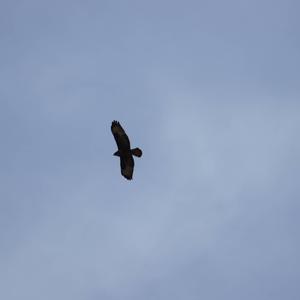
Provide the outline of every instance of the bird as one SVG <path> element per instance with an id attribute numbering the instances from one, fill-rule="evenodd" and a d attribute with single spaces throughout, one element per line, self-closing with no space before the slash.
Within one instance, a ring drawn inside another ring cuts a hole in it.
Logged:
<path id="1" fill-rule="evenodd" d="M 131 149 L 130 142 L 130 141 L 125 131 L 122 127 L 118 121 L 114 120 L 111 125 L 111 130 L 117 145 L 118 149 L 113 155 L 119 157 L 120 157 L 121 174 L 128 180 L 132 180 L 134 167 L 134 160 L 133 156 L 140 157 L 142 156 L 142 150 L 139 148 L 135 148 Z"/>

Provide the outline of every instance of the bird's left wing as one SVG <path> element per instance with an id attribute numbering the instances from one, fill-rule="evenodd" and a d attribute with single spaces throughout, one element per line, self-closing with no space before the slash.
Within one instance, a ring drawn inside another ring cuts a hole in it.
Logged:
<path id="1" fill-rule="evenodd" d="M 126 179 L 131 180 L 133 175 L 134 165 L 134 160 L 132 156 L 127 156 L 129 157 L 120 157 L 121 169 L 121 173 Z"/>

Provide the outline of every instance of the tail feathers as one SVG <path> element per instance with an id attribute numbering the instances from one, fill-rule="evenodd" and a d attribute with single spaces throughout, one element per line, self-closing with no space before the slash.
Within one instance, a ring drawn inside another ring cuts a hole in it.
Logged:
<path id="1" fill-rule="evenodd" d="M 132 156 L 133 155 L 139 157 L 143 156 L 142 155 L 142 150 L 138 148 L 133 148 L 135 149 L 131 149 Z"/>

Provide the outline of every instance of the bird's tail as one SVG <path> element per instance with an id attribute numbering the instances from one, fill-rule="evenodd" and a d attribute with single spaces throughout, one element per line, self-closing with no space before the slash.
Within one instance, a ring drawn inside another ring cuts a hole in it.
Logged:
<path id="1" fill-rule="evenodd" d="M 142 150 L 138 148 L 133 148 L 135 149 L 131 149 L 132 156 L 133 155 L 139 157 L 143 156 L 142 155 Z"/>

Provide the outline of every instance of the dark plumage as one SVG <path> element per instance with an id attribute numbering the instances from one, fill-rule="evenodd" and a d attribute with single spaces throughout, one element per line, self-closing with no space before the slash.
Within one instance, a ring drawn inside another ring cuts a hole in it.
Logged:
<path id="1" fill-rule="evenodd" d="M 120 157 L 121 173 L 126 179 L 131 180 L 133 175 L 134 166 L 134 162 L 133 155 L 139 157 L 143 156 L 142 155 L 142 150 L 138 148 L 131 149 L 130 144 L 129 138 L 128 137 L 124 130 L 118 121 L 113 121 L 111 126 L 111 130 L 116 142 L 118 147 L 118 151 L 117 151 L 113 154 Z"/>

